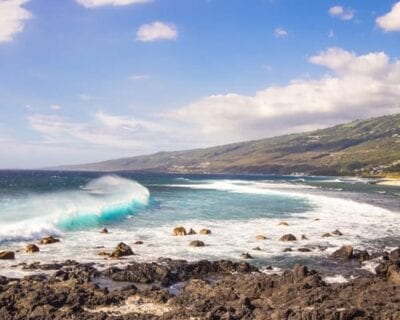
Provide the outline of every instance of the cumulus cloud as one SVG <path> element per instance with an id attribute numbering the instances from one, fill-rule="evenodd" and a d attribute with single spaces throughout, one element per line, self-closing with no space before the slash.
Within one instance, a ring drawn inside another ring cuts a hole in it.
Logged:
<path id="1" fill-rule="evenodd" d="M 15 34 L 22 32 L 24 30 L 25 22 L 32 18 L 32 14 L 22 6 L 30 0 L 0 0 L 0 42 L 8 42 L 13 40 Z"/>
<path id="2" fill-rule="evenodd" d="M 193 125 L 199 129 L 203 135 L 221 138 L 226 142 L 263 137 L 321 127 L 358 118 L 362 118 L 396 112 L 400 112 L 400 61 L 392 61 L 385 53 L 381 52 L 360 55 L 337 48 L 332 48 L 309 58 L 310 63 L 322 66 L 329 71 L 326 75 L 318 79 L 302 79 L 292 80 L 289 84 L 281 86 L 271 86 L 257 92 L 254 96 L 241 95 L 234 93 L 222 95 L 214 95 L 203 98 L 173 112 L 169 116 Z"/>
<path id="3" fill-rule="evenodd" d="M 355 11 L 354 10 L 350 8 L 346 8 L 342 6 L 334 6 L 329 9 L 329 13 L 331 17 L 339 18 L 339 19 L 348 21 L 353 19 L 355 15 Z"/>
<path id="4" fill-rule="evenodd" d="M 288 32 L 285 29 L 281 28 L 276 28 L 274 31 L 274 36 L 277 38 L 284 38 L 288 36 Z"/>
<path id="5" fill-rule="evenodd" d="M 160 40 L 176 40 L 178 36 L 178 32 L 177 28 L 173 25 L 158 21 L 148 24 L 144 24 L 140 26 L 137 32 L 136 37 L 137 40 L 143 42 L 150 42 Z"/>
<path id="6" fill-rule="evenodd" d="M 94 8 L 104 6 L 125 6 L 133 4 L 137 4 L 148 3 L 152 1 L 153 0 L 76 0 L 77 3 L 87 8 Z"/>
<path id="7" fill-rule="evenodd" d="M 391 11 L 385 15 L 378 17 L 376 20 L 377 25 L 382 29 L 387 32 L 396 31 L 400 31 L 400 2 L 398 2 L 393 6 Z"/>

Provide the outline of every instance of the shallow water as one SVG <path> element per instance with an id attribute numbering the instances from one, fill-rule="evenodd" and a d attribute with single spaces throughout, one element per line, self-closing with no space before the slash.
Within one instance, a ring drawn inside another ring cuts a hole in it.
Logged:
<path id="1" fill-rule="evenodd" d="M 177 259 L 197 260 L 202 259 L 239 259 L 242 252 L 249 252 L 259 265 L 289 266 L 296 262 L 310 262 L 322 259 L 343 244 L 351 244 L 358 248 L 376 249 L 395 244 L 400 228 L 397 222 L 400 188 L 370 185 L 367 180 L 344 178 L 297 177 L 279 176 L 221 176 L 130 174 L 114 176 L 93 173 L 17 172 L 0 172 L 0 249 L 21 250 L 27 242 L 34 242 L 42 236 L 53 234 L 61 237 L 61 243 L 41 247 L 41 252 L 33 255 L 17 252 L 17 260 L 12 262 L 0 262 L 3 274 L 13 264 L 21 262 L 49 261 L 70 259 L 108 263 L 122 263 L 103 259 L 97 252 L 111 250 L 120 240 L 131 245 L 136 255 L 126 260 L 153 261 L 162 256 Z M 171 237 L 172 228 L 179 225 L 198 231 L 202 228 L 212 229 L 212 234 L 181 237 Z M 280 242 L 279 238 L 286 233 L 293 233 L 299 240 L 292 243 Z M 322 234 L 339 228 L 344 235 L 340 237 L 321 238 Z M 191 240 L 203 240 L 207 246 L 200 248 L 189 247 Z M 298 247 L 308 247 L 313 250 L 309 253 L 297 252 Z M 255 237 L 259 234 L 267 236 L 269 240 L 257 241 Z M 103 226 L 110 230 L 109 234 L 98 233 Z M 292 247 L 294 252 L 282 253 L 283 248 Z M 142 240 L 144 245 L 133 245 L 136 240 Z M 282 221 L 288 222 L 289 226 L 278 225 Z M 300 240 L 302 233 L 310 240 Z M 260 247 L 263 251 L 253 251 L 253 247 Z M 324 252 L 318 247 L 328 247 Z"/>

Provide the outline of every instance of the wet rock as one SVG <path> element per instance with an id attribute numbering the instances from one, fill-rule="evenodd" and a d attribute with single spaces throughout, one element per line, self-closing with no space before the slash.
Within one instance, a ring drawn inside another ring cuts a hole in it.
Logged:
<path id="1" fill-rule="evenodd" d="M 27 246 L 26 244 L 25 251 L 27 253 L 35 253 L 40 251 L 39 247 L 37 245 L 33 244 L 28 244 Z"/>
<path id="2" fill-rule="evenodd" d="M 144 242 L 140 240 L 137 241 L 133 244 L 138 245 L 142 245 Z"/>
<path id="3" fill-rule="evenodd" d="M 288 242 L 291 241 L 295 241 L 297 240 L 295 236 L 292 234 L 285 234 L 287 235 L 283 235 L 280 239 L 280 241 Z"/>
<path id="4" fill-rule="evenodd" d="M 280 221 L 278 225 L 281 226 L 288 226 L 290 225 L 286 222 L 282 221 L 281 222 Z"/>
<path id="5" fill-rule="evenodd" d="M 207 235 L 211 234 L 211 230 L 207 229 L 201 229 L 199 233 L 199 234 L 203 235 Z"/>
<path id="6" fill-rule="evenodd" d="M 197 234 L 195 230 L 191 228 L 190 229 L 188 233 L 188 235 L 196 235 Z"/>
<path id="7" fill-rule="evenodd" d="M 1 251 L 0 254 L 0 260 L 11 260 L 15 259 L 15 253 L 11 251 Z"/>
<path id="8" fill-rule="evenodd" d="M 306 235 L 303 234 L 301 237 L 302 240 L 309 240 Z"/>
<path id="9" fill-rule="evenodd" d="M 262 235 L 257 235 L 256 238 L 256 240 L 267 240 L 268 238 L 266 236 Z"/>
<path id="10" fill-rule="evenodd" d="M 292 248 L 286 248 L 282 250 L 284 251 L 282 252 L 292 252 L 293 251 Z"/>
<path id="11" fill-rule="evenodd" d="M 367 261 L 370 260 L 370 254 L 365 250 L 354 250 L 353 252 L 353 256 L 352 258 L 359 260 L 361 262 Z"/>
<path id="12" fill-rule="evenodd" d="M 331 256 L 332 258 L 337 259 L 349 260 L 353 258 L 353 247 L 350 245 L 344 245 L 339 249 L 334 252 L 333 253 Z"/>
<path id="13" fill-rule="evenodd" d="M 309 248 L 298 248 L 297 251 L 302 252 L 310 252 L 313 251 Z"/>
<path id="14" fill-rule="evenodd" d="M 241 256 L 241 258 L 246 259 L 253 259 L 253 257 L 248 253 L 242 253 Z"/>
<path id="15" fill-rule="evenodd" d="M 333 236 L 329 233 L 324 233 L 321 237 L 324 238 L 331 237 Z"/>
<path id="16" fill-rule="evenodd" d="M 390 282 L 396 285 L 400 285 L 400 268 L 398 265 L 394 264 L 390 265 L 389 264 L 387 271 L 387 277 Z"/>
<path id="17" fill-rule="evenodd" d="M 263 250 L 259 247 L 256 247 L 251 250 L 257 251 L 261 251 Z"/>
<path id="18" fill-rule="evenodd" d="M 186 236 L 187 234 L 186 229 L 183 227 L 175 227 L 172 233 L 173 236 Z"/>
<path id="19" fill-rule="evenodd" d="M 60 240 L 52 236 L 46 236 L 48 237 L 44 237 L 40 239 L 40 244 L 44 245 L 56 243 L 60 241 Z"/>
<path id="20" fill-rule="evenodd" d="M 104 227 L 104 228 L 101 229 L 100 232 L 101 233 L 105 234 L 109 233 L 108 229 Z"/>
<path id="21" fill-rule="evenodd" d="M 340 230 L 336 229 L 336 230 L 332 232 L 332 235 L 338 236 L 342 236 L 343 234 Z"/>
<path id="22" fill-rule="evenodd" d="M 195 240 L 190 242 L 190 246 L 197 247 L 204 247 L 205 245 L 203 241 Z"/>
<path id="23" fill-rule="evenodd" d="M 122 242 L 120 243 L 119 243 L 115 249 L 111 254 L 110 257 L 115 258 L 121 258 L 119 257 L 134 255 L 133 251 L 132 250 L 129 246 Z"/>

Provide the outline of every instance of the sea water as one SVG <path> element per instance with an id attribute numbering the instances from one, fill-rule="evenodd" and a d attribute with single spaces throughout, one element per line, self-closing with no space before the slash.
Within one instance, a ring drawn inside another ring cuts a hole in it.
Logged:
<path id="1" fill-rule="evenodd" d="M 396 244 L 400 230 L 399 217 L 399 188 L 377 186 L 364 179 L 279 176 L 180 175 L 76 173 L 64 172 L 23 171 L 2 171 L 0 175 L 0 250 L 12 250 L 17 252 L 15 261 L 1 261 L 0 267 L 4 275 L 10 270 L 16 274 L 19 270 L 10 266 L 23 262 L 30 263 L 35 261 L 48 262 L 70 259 L 107 265 L 118 262 L 97 255 L 101 251 L 110 251 L 121 241 L 133 247 L 136 256 L 126 258 L 138 261 L 154 261 L 161 257 L 190 260 L 211 259 L 224 259 L 239 260 L 242 253 L 249 252 L 254 258 L 253 262 L 260 265 L 270 265 L 282 267 L 298 262 L 317 261 L 327 256 L 344 244 L 350 244 L 360 249 L 378 250 Z M 61 242 L 40 247 L 41 251 L 36 254 L 24 254 L 23 247 L 28 243 L 36 243 L 40 237 L 53 235 L 61 238 Z M 172 231 L 177 225 L 198 231 L 203 228 L 211 229 L 211 235 L 196 235 L 181 237 L 172 237 Z M 299 241 L 290 243 L 279 241 L 281 235 L 293 233 Z M 323 238 L 322 234 L 333 231 L 338 228 L 344 235 Z M 205 247 L 197 248 L 189 246 L 191 240 L 200 240 L 206 243 Z M 296 251 L 301 247 L 311 248 L 311 252 L 307 253 Z M 265 235 L 269 240 L 258 241 L 256 235 Z M 108 235 L 98 232 L 104 227 L 109 229 Z M 292 248 L 293 252 L 283 253 L 284 248 Z M 133 245 L 138 240 L 143 241 L 143 245 Z M 260 247 L 262 251 L 253 251 L 254 247 Z M 309 240 L 300 240 L 303 234 Z M 279 223 L 286 222 L 287 226 Z"/>

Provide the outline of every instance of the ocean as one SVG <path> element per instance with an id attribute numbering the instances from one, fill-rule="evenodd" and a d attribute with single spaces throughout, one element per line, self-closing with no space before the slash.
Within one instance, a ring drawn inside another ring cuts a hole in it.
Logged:
<path id="1" fill-rule="evenodd" d="M 161 257 L 186 260 L 221 259 L 240 260 L 241 253 L 250 253 L 254 258 L 252 262 L 261 266 L 288 267 L 298 262 L 304 262 L 320 268 L 327 264 L 326 259 L 333 251 L 345 244 L 350 244 L 359 249 L 378 250 L 389 249 L 399 240 L 400 188 L 373 184 L 371 180 L 350 178 L 244 175 L 196 175 L 123 173 L 119 174 L 30 171 L 0 171 L 0 250 L 16 250 L 16 261 L 0 261 L 0 275 L 22 275 L 25 271 L 17 265 L 39 261 L 43 263 L 71 259 L 81 262 L 95 262 L 101 265 L 119 264 L 125 260 L 108 260 L 99 255 L 99 251 L 110 251 L 121 241 L 131 246 L 136 255 L 126 258 L 138 261 L 155 261 Z M 40 252 L 36 254 L 25 254 L 23 248 L 27 243 L 37 243 L 40 238 L 49 235 L 60 237 L 61 243 L 40 246 Z M 204 228 L 211 229 L 211 235 L 172 236 L 172 231 L 177 225 L 197 231 Z M 279 240 L 282 235 L 290 233 L 296 236 L 297 241 L 288 243 Z M 200 240 L 206 243 L 204 247 L 189 247 L 191 240 Z M 343 232 L 342 236 L 321 237 L 325 233 L 331 233 L 337 229 Z M 269 239 L 261 241 L 256 239 L 256 235 L 264 235 Z M 297 248 L 309 248 L 311 252 L 298 252 Z M 108 228 L 109 234 L 99 233 L 102 227 Z M 134 245 L 138 240 L 143 241 L 143 245 Z M 286 248 L 291 248 L 293 252 L 282 252 Z M 309 240 L 301 240 L 303 234 Z"/>

